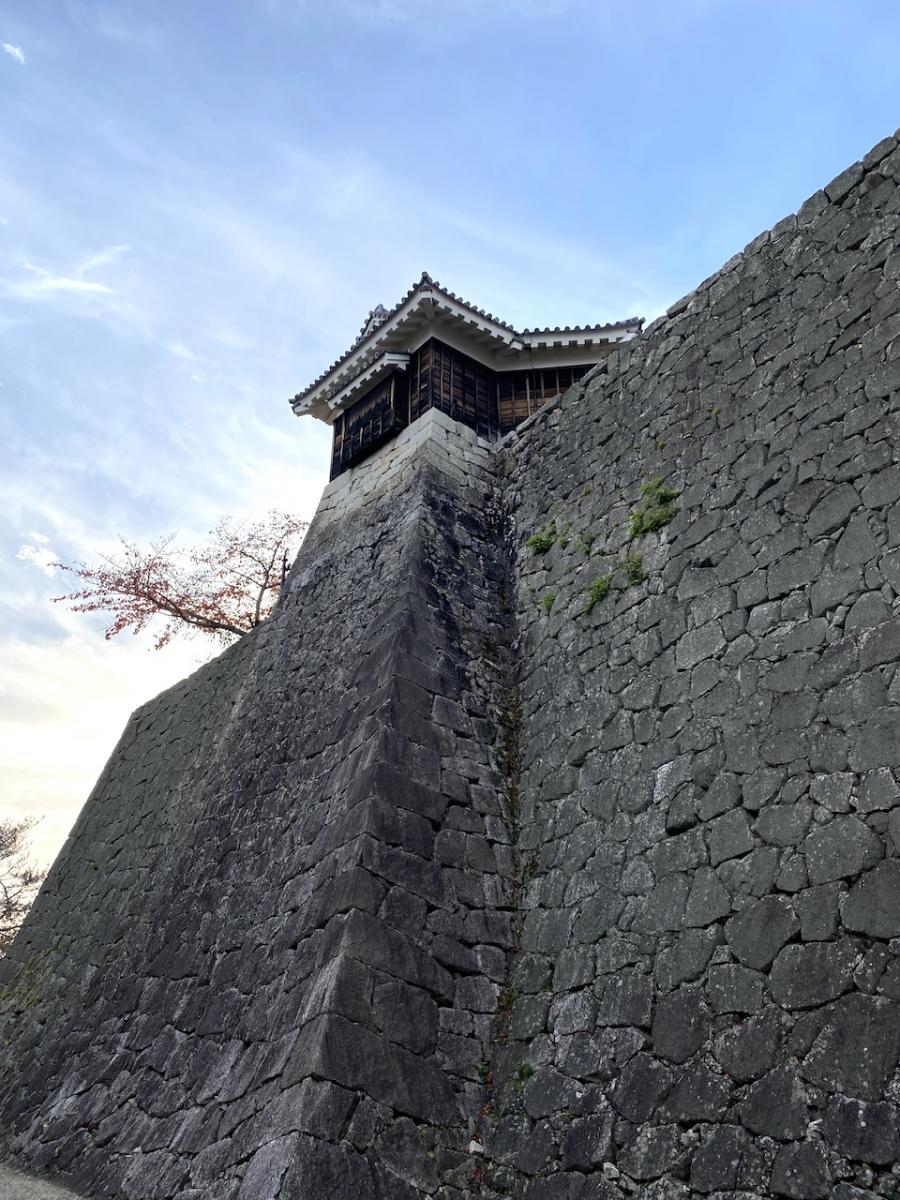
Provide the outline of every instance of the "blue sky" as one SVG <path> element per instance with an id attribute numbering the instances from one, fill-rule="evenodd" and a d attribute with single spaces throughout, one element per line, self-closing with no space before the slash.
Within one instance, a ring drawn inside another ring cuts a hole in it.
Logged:
<path id="1" fill-rule="evenodd" d="M 123 535 L 141 541 L 170 531 L 199 538 L 222 513 L 259 513 L 275 503 L 310 516 L 327 475 L 328 434 L 322 425 L 294 418 L 286 401 L 344 350 L 375 302 L 393 303 L 425 268 L 454 291 L 519 326 L 653 317 L 900 124 L 900 7 L 892 0 L 645 0 L 640 5 L 584 0 L 0 0 L 0 774 L 0 816 L 42 815 L 36 846 L 44 859 L 54 854 L 133 707 L 181 675 L 210 651 L 196 642 L 154 654 L 149 637 L 103 642 L 101 624 L 49 603 L 62 588 L 51 562 L 96 557 Z"/>

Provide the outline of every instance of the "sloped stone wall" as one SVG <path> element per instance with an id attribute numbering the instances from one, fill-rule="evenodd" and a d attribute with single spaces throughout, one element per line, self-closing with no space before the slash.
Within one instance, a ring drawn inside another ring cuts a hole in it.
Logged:
<path id="1" fill-rule="evenodd" d="M 900 1196 L 897 1063 L 900 1046 L 900 427 L 900 150 L 891 138 L 739 255 L 573 394 L 540 416 L 505 448 L 506 491 L 515 530 L 522 726 L 523 931 L 510 978 L 510 1014 L 495 1055 L 487 1196 L 522 1195 L 528 1200 L 783 1196 L 807 1200 Z"/>
<path id="2" fill-rule="evenodd" d="M 488 455 L 468 430 L 434 414 L 406 433 L 365 477 L 330 486 L 275 616 L 224 655 L 135 714 L 0 974 L 3 1001 L 0 1115 L 4 1150 L 22 1166 L 73 1181 L 89 1195 L 244 1200 L 349 1196 L 411 1199 L 470 1169 L 468 1119 L 482 1099 L 476 1065 L 489 1056 L 493 1012 L 511 939 L 510 839 L 500 800 L 495 714 L 506 671 L 508 618 Z"/>
<path id="3" fill-rule="evenodd" d="M 495 450 L 435 412 L 327 488 L 284 597 L 270 621 L 208 666 L 135 714 L 0 973 L 0 1156 L 91 1195 L 142 1200 L 499 1200 L 642 1200 L 899 1197 L 900 1003 L 900 552 L 898 144 L 890 138 Z"/>

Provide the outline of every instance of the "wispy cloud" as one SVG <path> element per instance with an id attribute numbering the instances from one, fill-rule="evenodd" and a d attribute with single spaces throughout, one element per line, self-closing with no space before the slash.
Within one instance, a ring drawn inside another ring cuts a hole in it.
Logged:
<path id="1" fill-rule="evenodd" d="M 76 269 L 76 275 L 80 277 L 89 271 L 98 269 L 116 261 L 129 251 L 130 247 L 126 244 L 118 244 L 106 248 L 88 257 Z"/>
<path id="2" fill-rule="evenodd" d="M 13 284 L 12 291 L 23 297 L 34 297 L 61 292 L 81 294 L 109 295 L 114 294 L 112 289 L 101 283 L 84 279 L 76 276 L 57 275 L 24 259 L 22 266 L 32 277 Z"/>
<path id="3" fill-rule="evenodd" d="M 190 362 L 200 362 L 200 356 L 193 351 L 190 347 L 179 341 L 169 341 L 165 344 L 167 350 L 174 358 Z"/>
<path id="4" fill-rule="evenodd" d="M 19 47 L 3 41 L 0 45 L 5 53 L 17 60 L 20 64 L 25 65 L 25 55 L 23 50 Z"/>
<path id="5" fill-rule="evenodd" d="M 92 305 L 87 311 L 94 316 L 106 315 L 133 325 L 141 323 L 142 315 L 127 295 L 123 295 L 110 281 L 98 277 L 130 249 L 127 245 L 114 245 L 65 266 L 42 265 L 24 257 L 19 261 L 18 269 L 0 278 L 0 297 L 46 304 L 67 300 Z"/>

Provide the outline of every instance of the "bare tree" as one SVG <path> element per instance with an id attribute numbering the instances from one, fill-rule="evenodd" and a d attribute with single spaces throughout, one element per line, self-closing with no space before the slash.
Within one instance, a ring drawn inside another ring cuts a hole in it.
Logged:
<path id="1" fill-rule="evenodd" d="M 27 844 L 28 835 L 36 823 L 32 818 L 19 821 L 0 819 L 0 958 L 5 954 L 22 923 L 46 873 L 35 866 L 30 857 Z"/>

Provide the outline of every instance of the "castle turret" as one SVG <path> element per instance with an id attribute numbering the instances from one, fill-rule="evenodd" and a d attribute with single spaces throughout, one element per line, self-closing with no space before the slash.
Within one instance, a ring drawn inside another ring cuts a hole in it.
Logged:
<path id="1" fill-rule="evenodd" d="M 370 312 L 356 340 L 334 364 L 291 401 L 297 415 L 309 413 L 331 425 L 334 431 L 331 479 L 353 466 L 431 408 L 436 408 L 491 441 L 509 432 L 549 400 L 563 392 L 623 341 L 631 339 L 641 330 L 641 318 L 600 325 L 519 330 L 459 298 L 425 274 L 389 312 L 380 304 Z"/>

